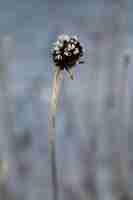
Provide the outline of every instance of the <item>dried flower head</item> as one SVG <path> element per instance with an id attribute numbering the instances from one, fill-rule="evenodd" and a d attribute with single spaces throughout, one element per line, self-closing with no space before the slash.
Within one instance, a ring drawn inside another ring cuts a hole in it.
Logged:
<path id="1" fill-rule="evenodd" d="M 81 62 L 79 57 L 83 56 L 83 49 L 81 45 L 77 36 L 70 37 L 67 35 L 60 35 L 57 40 L 54 44 L 54 48 L 52 50 L 52 55 L 54 63 L 56 67 L 54 72 L 53 87 L 51 101 L 51 106 L 49 118 L 49 153 L 51 161 L 51 173 L 52 177 L 53 193 L 53 199 L 57 200 L 58 198 L 58 184 L 57 169 L 55 155 L 55 129 L 55 118 L 57 107 L 59 95 L 61 79 L 62 79 L 62 70 L 66 69 L 68 73 L 70 78 L 73 80 L 73 73 L 72 66 L 73 68 L 76 64 Z"/>
<path id="2" fill-rule="evenodd" d="M 73 67 L 76 65 L 74 64 L 80 63 L 80 59 L 83 55 L 83 47 L 81 45 L 79 40 L 77 36 L 70 37 L 67 35 L 60 35 L 57 40 L 54 44 L 54 47 L 52 51 L 53 60 L 56 66 L 59 67 L 60 67 L 61 70 L 65 70 L 64 69 L 68 70 Z"/>

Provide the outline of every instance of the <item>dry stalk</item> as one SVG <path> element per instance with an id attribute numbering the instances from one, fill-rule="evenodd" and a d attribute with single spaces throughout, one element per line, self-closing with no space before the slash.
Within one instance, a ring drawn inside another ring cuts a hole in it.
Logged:
<path id="1" fill-rule="evenodd" d="M 57 173 L 56 156 L 55 139 L 55 119 L 58 103 L 60 89 L 61 83 L 62 76 L 61 78 L 62 73 L 60 69 L 61 68 L 56 68 L 54 74 L 53 86 L 52 91 L 52 95 L 50 105 L 49 122 L 49 131 L 48 135 L 49 145 L 49 154 L 51 166 L 52 185 L 53 191 L 53 200 L 58 200 L 59 192 L 59 186 L 57 178 Z"/>

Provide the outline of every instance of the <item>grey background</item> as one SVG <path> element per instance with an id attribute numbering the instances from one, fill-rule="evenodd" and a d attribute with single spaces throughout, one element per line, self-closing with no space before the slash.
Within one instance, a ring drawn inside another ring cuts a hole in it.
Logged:
<path id="1" fill-rule="evenodd" d="M 130 0 L 75 0 L 71 1 L 51 0 L 10 0 L 0 1 L 0 20 L 1 42 L 1 62 L 5 64 L 2 72 L 0 90 L 1 95 L 0 106 L 0 152 L 1 160 L 7 160 L 9 164 L 9 169 L 8 174 L 1 186 L 1 200 L 10 199 L 10 198 L 18 200 L 52 199 L 52 194 L 50 171 L 50 164 L 48 158 L 48 115 L 51 92 L 53 72 L 53 64 L 50 55 L 51 46 L 59 34 L 65 33 L 71 35 L 78 34 L 85 49 L 85 54 L 84 56 L 85 64 L 76 66 L 75 71 L 75 81 L 69 80 L 66 73 L 62 85 L 59 107 L 56 120 L 56 147 L 61 199 L 74 199 L 127 200 L 133 198 L 132 163 L 133 156 L 132 139 L 132 111 L 132 80 L 132 61 L 128 66 L 124 61 L 124 53 L 128 48 L 132 49 L 132 18 L 133 2 Z M 132 58 L 131 49 L 129 53 Z"/>

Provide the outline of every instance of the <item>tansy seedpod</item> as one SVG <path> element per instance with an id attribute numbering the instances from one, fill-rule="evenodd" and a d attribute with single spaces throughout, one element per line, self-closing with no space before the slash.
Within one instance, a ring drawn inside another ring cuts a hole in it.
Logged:
<path id="1" fill-rule="evenodd" d="M 65 69 L 68 73 L 69 77 L 73 80 L 73 67 L 77 65 L 76 64 L 80 63 L 80 57 L 83 56 L 83 48 L 79 41 L 78 37 L 76 36 L 70 37 L 67 35 L 60 35 L 57 40 L 52 50 L 52 54 L 53 60 L 55 67 L 54 71 L 53 86 L 51 100 L 51 105 L 49 123 L 49 134 L 48 132 L 49 140 L 49 149 L 51 164 L 52 185 L 53 187 L 53 199 L 56 200 L 58 199 L 58 185 L 57 168 L 56 163 L 55 144 L 55 136 L 54 132 L 55 128 L 55 115 L 57 110 L 60 87 L 61 81 L 63 77 L 62 74 L 62 69 L 63 71 Z"/>
<path id="2" fill-rule="evenodd" d="M 62 71 L 63 70 L 66 69 L 68 71 L 78 63 L 80 63 L 80 59 L 83 55 L 83 48 L 80 43 L 80 42 L 77 36 L 70 37 L 67 35 L 60 35 L 57 40 L 55 44 L 54 42 L 54 47 L 52 51 L 52 55 L 54 63 L 56 67 L 60 67 Z"/>

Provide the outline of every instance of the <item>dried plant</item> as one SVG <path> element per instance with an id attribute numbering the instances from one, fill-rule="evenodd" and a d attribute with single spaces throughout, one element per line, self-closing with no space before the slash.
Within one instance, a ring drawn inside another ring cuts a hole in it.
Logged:
<path id="1" fill-rule="evenodd" d="M 52 182 L 53 192 L 53 199 L 56 200 L 58 199 L 58 193 L 59 193 L 58 189 L 57 170 L 56 160 L 55 151 L 55 118 L 58 102 L 60 88 L 61 84 L 61 80 L 63 77 L 63 71 L 65 70 L 68 72 L 70 79 L 74 80 L 73 79 L 73 67 L 78 63 L 83 63 L 79 60 L 83 55 L 83 49 L 81 45 L 77 36 L 70 37 L 67 35 L 60 35 L 57 40 L 52 50 L 52 55 L 55 67 L 54 71 L 54 75 L 52 93 L 50 108 L 49 121 L 49 131 L 48 135 L 49 141 L 49 152 L 51 167 Z"/>

